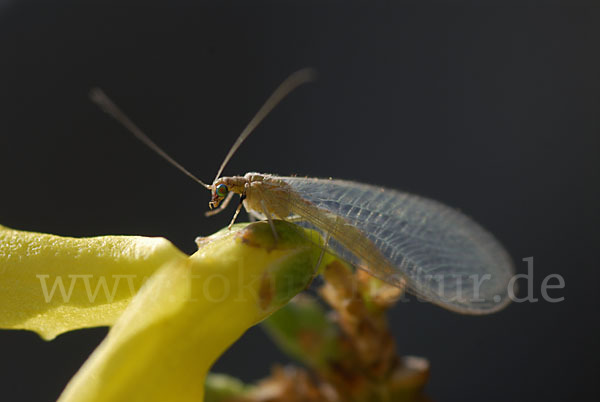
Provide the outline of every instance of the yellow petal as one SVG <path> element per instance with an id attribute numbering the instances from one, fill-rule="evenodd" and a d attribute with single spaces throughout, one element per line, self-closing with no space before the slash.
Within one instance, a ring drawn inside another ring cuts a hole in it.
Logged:
<path id="1" fill-rule="evenodd" d="M 174 259 L 185 259 L 185 255 L 164 238 L 151 238 L 132 236 L 107 236 L 88 238 L 73 238 L 14 230 L 0 226 L 0 328 L 33 330 L 46 339 L 51 339 L 63 332 L 79 328 L 110 325 L 116 321 L 145 280 L 168 261 Z"/>
<path id="2" fill-rule="evenodd" d="M 162 268 L 143 287 L 100 345 L 68 385 L 59 401 L 66 402 L 126 401 L 197 402 L 203 400 L 205 376 L 215 360 L 250 327 L 265 318 L 307 286 L 313 278 L 320 253 L 299 226 L 283 222 L 276 222 L 279 240 L 274 243 L 269 224 L 261 222 L 236 231 L 222 231 L 204 241 L 198 252 L 186 260 L 169 263 Z"/>

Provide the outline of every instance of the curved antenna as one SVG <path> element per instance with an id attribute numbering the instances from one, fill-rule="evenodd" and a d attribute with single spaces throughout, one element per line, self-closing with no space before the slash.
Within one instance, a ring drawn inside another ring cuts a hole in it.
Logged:
<path id="1" fill-rule="evenodd" d="M 271 95 L 244 129 L 231 148 L 221 165 L 214 179 L 213 183 L 219 178 L 223 170 L 231 158 L 243 142 L 282 99 L 299 86 L 315 80 L 316 76 L 316 71 L 310 68 L 304 68 L 294 73 L 281 83 Z"/>
<path id="2" fill-rule="evenodd" d="M 192 179 L 211 191 L 211 186 L 208 185 L 191 173 L 171 157 L 157 145 L 140 129 L 131 121 L 101 89 L 97 88 L 93 88 L 89 95 L 91 100 L 107 113 L 129 130 L 134 136 L 151 149 L 166 160 L 175 167 Z"/>

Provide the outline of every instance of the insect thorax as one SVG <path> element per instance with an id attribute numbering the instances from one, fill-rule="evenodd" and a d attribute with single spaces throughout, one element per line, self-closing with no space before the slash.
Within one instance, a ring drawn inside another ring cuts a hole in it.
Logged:
<path id="1" fill-rule="evenodd" d="M 263 214 L 266 212 L 273 218 L 285 219 L 290 213 L 290 205 L 286 202 L 289 198 L 291 189 L 286 183 L 274 176 L 267 174 L 263 174 L 251 172 L 246 174 L 244 177 L 250 185 L 246 189 L 246 199 L 245 203 L 246 209 L 255 211 Z"/>

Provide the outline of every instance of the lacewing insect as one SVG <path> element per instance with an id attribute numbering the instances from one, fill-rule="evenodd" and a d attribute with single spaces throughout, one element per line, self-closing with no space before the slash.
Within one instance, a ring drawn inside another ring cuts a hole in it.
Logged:
<path id="1" fill-rule="evenodd" d="M 514 271 L 511 259 L 500 243 L 488 232 L 470 218 L 458 211 L 433 200 L 398 191 L 350 181 L 278 176 L 250 172 L 243 176 L 221 177 L 224 168 L 241 144 L 277 104 L 296 87 L 314 79 L 313 69 L 303 69 L 289 76 L 272 94 L 239 136 L 226 156 L 211 185 L 204 183 L 168 155 L 145 134 L 99 89 L 93 89 L 90 94 L 91 99 L 128 129 L 140 140 L 185 174 L 212 192 L 207 216 L 223 211 L 235 194 L 240 194 L 240 201 L 230 225 L 235 221 L 243 205 L 252 217 L 268 220 L 276 235 L 272 219 L 283 219 L 316 229 L 325 235 L 327 249 L 346 261 L 382 280 L 399 287 L 405 287 L 419 297 L 453 311 L 468 314 L 485 314 L 499 310 L 509 303 L 508 285 Z"/>

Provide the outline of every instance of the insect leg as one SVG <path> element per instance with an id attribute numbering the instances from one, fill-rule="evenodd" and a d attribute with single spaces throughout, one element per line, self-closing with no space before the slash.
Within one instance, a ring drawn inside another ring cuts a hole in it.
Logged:
<path id="1" fill-rule="evenodd" d="M 205 211 L 205 216 L 208 217 L 213 216 L 224 210 L 228 205 L 230 201 L 235 193 L 231 192 L 230 192 L 219 206 L 219 207 L 210 211 Z"/>
<path id="2" fill-rule="evenodd" d="M 313 270 L 314 274 L 312 275 L 316 274 L 317 271 L 319 267 L 320 266 L 325 253 L 327 250 L 327 246 L 331 237 L 331 233 L 328 232 L 326 238 L 322 247 L 322 249 L 316 265 L 314 269 Z"/>
<path id="3" fill-rule="evenodd" d="M 263 211 L 264 215 L 265 215 L 271 227 L 275 240 L 276 244 L 279 240 L 278 235 L 276 230 L 272 219 L 270 215 L 267 210 L 264 200 L 261 200 L 261 204 Z"/>
<path id="4" fill-rule="evenodd" d="M 240 212 L 243 205 L 243 201 L 245 200 L 247 194 L 243 193 L 240 198 L 240 201 L 232 219 L 228 227 L 228 229 L 231 229 L 232 226 L 235 222 Z"/>

